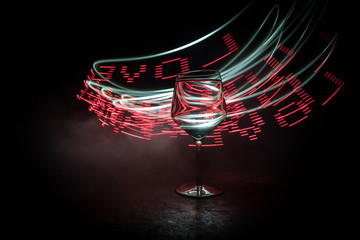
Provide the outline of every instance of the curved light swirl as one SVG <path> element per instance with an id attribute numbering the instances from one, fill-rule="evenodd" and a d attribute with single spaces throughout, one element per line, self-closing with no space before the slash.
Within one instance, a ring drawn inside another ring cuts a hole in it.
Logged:
<path id="1" fill-rule="evenodd" d="M 252 77 L 257 82 L 245 81 L 236 84 L 236 88 L 231 93 L 224 91 L 226 102 L 229 106 L 258 98 L 264 94 L 272 95 L 266 103 L 246 108 L 240 107 L 235 107 L 227 113 L 227 118 L 238 117 L 258 111 L 280 102 L 308 84 L 319 72 L 335 48 L 337 41 L 337 34 L 332 38 L 320 52 L 313 55 L 303 67 L 291 71 L 293 74 L 278 81 L 273 81 L 274 78 L 280 75 L 291 61 L 306 45 L 313 34 L 326 8 L 326 4 L 319 9 L 317 1 L 309 1 L 299 12 L 295 12 L 297 4 L 294 0 L 283 18 L 280 18 L 280 7 L 276 5 L 269 11 L 254 33 L 242 45 L 239 49 L 227 57 L 219 69 L 224 86 L 233 82 L 250 72 L 253 73 Z M 86 85 L 96 93 L 107 99 L 115 109 L 120 109 L 135 114 L 141 114 L 142 119 L 149 122 L 161 119 L 170 119 L 170 110 L 174 88 L 169 88 L 154 90 L 137 90 L 126 87 L 117 82 L 108 79 L 100 70 L 101 66 L 109 64 L 114 65 L 121 63 L 157 59 L 161 57 L 187 50 L 214 36 L 236 20 L 249 8 L 253 1 L 251 1 L 240 11 L 223 25 L 200 38 L 182 46 L 163 52 L 145 56 L 99 60 L 93 63 L 94 75 L 105 81 L 86 80 Z M 280 56 L 275 56 L 279 46 L 286 46 L 291 50 L 291 54 L 284 54 Z M 294 81 L 296 77 L 301 77 L 301 82 L 292 89 L 284 90 L 283 86 Z M 274 58 L 278 61 L 277 66 L 269 70 L 269 62 L 264 60 Z M 137 125 L 131 122 L 125 122 L 124 125 Z M 111 115 L 118 115 L 117 111 L 113 111 Z"/>

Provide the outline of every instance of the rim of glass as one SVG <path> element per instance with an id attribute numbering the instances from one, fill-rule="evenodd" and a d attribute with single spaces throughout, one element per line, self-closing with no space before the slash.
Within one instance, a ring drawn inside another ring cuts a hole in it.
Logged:
<path id="1" fill-rule="evenodd" d="M 190 79 L 194 80 L 194 78 L 197 79 L 204 79 L 211 78 L 211 80 L 217 80 L 221 81 L 221 76 L 219 71 L 217 70 L 201 69 L 203 70 L 195 70 L 178 73 L 176 77 L 176 81 L 180 81 L 188 79 L 190 80 Z M 218 78 L 214 79 L 212 79 L 216 77 Z"/>

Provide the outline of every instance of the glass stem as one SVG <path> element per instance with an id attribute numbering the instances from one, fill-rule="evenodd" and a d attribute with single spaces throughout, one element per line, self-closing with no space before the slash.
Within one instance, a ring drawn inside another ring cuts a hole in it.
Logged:
<path id="1" fill-rule="evenodd" d="M 196 140 L 197 155 L 196 156 L 196 181 L 197 191 L 197 195 L 200 196 L 202 195 L 202 183 L 203 185 L 201 166 L 200 158 L 200 154 L 201 150 L 202 142 L 201 140 Z"/>

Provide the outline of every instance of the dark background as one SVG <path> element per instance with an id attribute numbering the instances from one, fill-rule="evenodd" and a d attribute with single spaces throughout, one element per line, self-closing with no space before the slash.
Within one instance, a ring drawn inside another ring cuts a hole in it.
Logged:
<path id="1" fill-rule="evenodd" d="M 292 128 L 281 128 L 277 126 L 266 126 L 259 139 L 251 142 L 240 136 L 226 136 L 224 148 L 208 148 L 203 151 L 204 165 L 204 179 L 215 184 L 226 192 L 218 198 L 198 200 L 180 197 L 174 193 L 174 188 L 194 179 L 194 151 L 186 146 L 192 139 L 171 139 L 167 136 L 155 138 L 151 141 L 144 141 L 113 133 L 111 129 L 102 127 L 95 115 L 87 110 L 87 104 L 76 98 L 94 61 L 105 58 L 142 55 L 159 52 L 179 46 L 207 33 L 233 16 L 244 4 L 237 8 L 226 2 L 211 6 L 190 6 L 183 2 L 160 5 L 147 4 L 97 3 L 84 6 L 54 5 L 29 14 L 21 29 L 23 55 L 19 64 L 27 73 L 16 82 L 22 100 L 21 111 L 14 107 L 17 117 L 13 120 L 15 127 L 11 159 L 15 164 L 15 170 L 10 172 L 11 199 L 9 223 L 13 234 L 51 238 L 82 237 L 120 238 L 124 236 L 160 239 L 225 239 L 270 236 L 291 238 L 313 236 L 317 237 L 332 236 L 344 237 L 355 227 L 352 222 L 355 176 L 350 141 L 356 141 L 354 109 L 354 96 L 350 93 L 354 86 L 354 71 L 349 62 L 353 53 L 351 30 L 352 17 L 349 6 L 340 1 L 331 1 L 319 28 L 325 31 L 339 32 L 340 43 L 329 66 L 346 84 L 329 103 L 313 112 L 308 119 Z M 262 18 L 277 1 L 263 3 L 254 1 L 257 10 L 251 10 Z M 284 1 L 279 3 L 281 11 L 286 11 L 290 3 Z"/>

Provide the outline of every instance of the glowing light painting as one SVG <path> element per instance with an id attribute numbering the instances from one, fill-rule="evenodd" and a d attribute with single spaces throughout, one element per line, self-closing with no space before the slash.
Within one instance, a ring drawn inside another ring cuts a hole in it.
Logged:
<path id="1" fill-rule="evenodd" d="M 221 26 L 202 37 L 176 48 L 155 54 L 137 57 L 108 59 L 95 61 L 85 82 L 85 87 L 77 97 L 89 104 L 89 110 L 95 113 L 102 125 L 113 128 L 114 132 L 128 135 L 149 141 L 156 135 L 167 135 L 172 138 L 188 135 L 171 119 L 170 112 L 175 78 L 177 73 L 198 69 L 218 69 L 221 73 L 227 108 L 227 118 L 210 134 L 206 138 L 206 143 L 202 146 L 220 146 L 224 144 L 223 138 L 224 134 L 236 134 L 251 141 L 259 139 L 268 121 L 275 121 L 279 127 L 285 128 L 292 127 L 308 119 L 314 107 L 330 104 L 344 85 L 344 81 L 325 65 L 339 44 L 338 36 L 316 29 L 327 6 L 316 1 L 310 1 L 300 9 L 295 2 L 286 11 L 285 17 L 280 19 L 280 6 L 275 6 L 264 16 L 254 16 L 254 19 L 262 18 L 262 22 L 250 33 L 241 31 L 243 23 L 252 19 L 244 19 L 243 14 L 253 5 L 252 1 Z M 313 84 L 327 89 L 326 94 L 313 94 Z M 167 88 L 155 88 L 160 83 Z"/>

